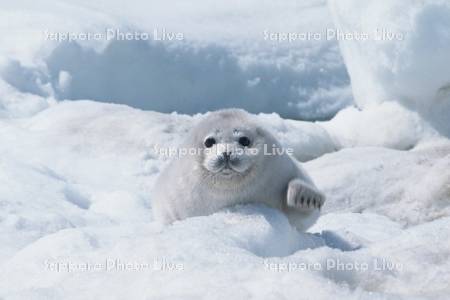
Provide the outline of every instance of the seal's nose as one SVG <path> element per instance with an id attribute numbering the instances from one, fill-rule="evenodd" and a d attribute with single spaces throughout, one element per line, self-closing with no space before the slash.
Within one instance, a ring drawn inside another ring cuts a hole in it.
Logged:
<path id="1" fill-rule="evenodd" d="M 231 152 L 223 152 L 222 155 L 226 161 L 229 161 L 231 154 Z"/>

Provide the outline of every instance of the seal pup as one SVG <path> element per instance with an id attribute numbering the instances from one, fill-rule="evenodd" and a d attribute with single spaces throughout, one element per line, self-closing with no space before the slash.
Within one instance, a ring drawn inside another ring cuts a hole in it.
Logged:
<path id="1" fill-rule="evenodd" d="M 251 114 L 239 109 L 226 109 L 209 113 L 190 131 L 185 140 L 178 149 L 177 155 L 160 174 L 155 184 L 152 202 L 152 207 L 155 219 L 166 224 L 189 217 L 207 215 L 229 206 L 254 202 L 263 203 L 284 212 L 291 224 L 301 231 L 305 230 L 315 222 L 320 214 L 320 210 L 326 198 L 315 186 L 311 179 L 295 160 L 281 146 L 274 136 L 265 129 Z"/>

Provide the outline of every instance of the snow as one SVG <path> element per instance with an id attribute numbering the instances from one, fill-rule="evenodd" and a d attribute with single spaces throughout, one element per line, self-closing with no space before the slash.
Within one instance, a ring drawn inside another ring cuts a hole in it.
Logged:
<path id="1" fill-rule="evenodd" d="M 443 1 L 330 1 L 329 6 L 323 1 L 233 1 L 224 3 L 203 0 L 194 5 L 179 0 L 171 3 L 128 1 L 126 7 L 119 1 L 65 1 L 43 0 L 39 4 L 21 0 L 1 4 L 0 19 L 0 299 L 317 299 L 447 299 L 450 289 L 450 142 L 448 138 L 449 110 L 445 87 L 448 82 L 448 4 Z M 295 231 L 281 212 L 258 204 L 230 208 L 208 216 L 191 218 L 163 228 L 152 219 L 152 191 L 155 180 L 170 158 L 157 153 L 154 149 L 175 147 L 208 110 L 237 104 L 252 111 L 301 163 L 327 197 L 322 216 L 306 234 Z M 336 41 L 265 42 L 262 32 L 319 31 L 326 27 L 334 28 L 332 16 L 340 30 L 370 30 L 382 23 L 392 30 L 408 33 L 403 41 L 374 42 L 338 41 L 351 79 L 351 87 Z M 80 41 L 73 43 L 45 41 L 42 32 L 97 31 L 108 27 L 152 31 L 154 27 L 185 32 L 186 40 L 180 43 Z M 314 122 L 293 120 L 286 117 L 320 120 Z M 200 63 L 204 72 L 193 72 Z M 354 96 L 357 107 L 351 106 Z"/>
<path id="2" fill-rule="evenodd" d="M 443 296 L 448 290 L 448 257 L 450 249 L 444 241 L 449 238 L 450 212 L 449 208 L 450 146 L 448 139 L 435 137 L 424 140 L 411 150 L 397 150 L 384 147 L 356 147 L 337 150 L 323 125 L 282 119 L 276 115 L 258 115 L 287 147 L 291 137 L 301 132 L 309 139 L 310 150 L 315 146 L 326 154 L 306 162 L 304 166 L 328 197 L 323 216 L 309 233 L 299 233 L 290 226 L 285 216 L 273 209 L 257 205 L 231 208 L 210 216 L 191 218 L 165 228 L 152 221 L 151 204 L 152 184 L 167 161 L 167 157 L 158 157 L 152 150 L 154 145 L 176 146 L 186 132 L 202 116 L 170 115 L 137 110 L 126 106 L 86 101 L 64 101 L 53 105 L 30 118 L 2 119 L 0 172 L 1 226 L 1 256 L 0 289 L 2 297 L 24 299 L 82 299 L 87 297 L 110 298 L 208 298 L 223 299 L 228 297 L 283 298 L 386 298 L 389 294 L 403 296 Z M 357 270 L 341 270 L 337 267 L 344 262 Z M 299 141 L 293 139 L 294 150 L 300 151 Z"/>
<path id="3" fill-rule="evenodd" d="M 448 142 L 435 142 L 419 146 L 409 151 L 404 151 L 375 147 L 364 147 L 344 149 L 336 153 L 324 155 L 319 159 L 306 163 L 312 177 L 316 179 L 318 186 L 323 189 L 328 197 L 328 202 L 325 211 L 377 212 L 405 225 L 417 224 L 432 220 L 449 215 L 448 198 L 450 190 L 450 150 Z"/>
<path id="4" fill-rule="evenodd" d="M 164 112 L 194 113 L 210 111 L 223 107 L 239 106 L 255 113 L 277 111 L 281 116 L 299 119 L 328 119 L 341 109 L 353 103 L 348 76 L 336 41 L 323 39 L 316 40 L 279 41 L 268 38 L 265 33 L 285 34 L 290 33 L 302 34 L 322 32 L 334 26 L 325 0 L 286 1 L 282 3 L 254 0 L 236 1 L 219 4 L 213 1 L 203 0 L 188 5 L 183 1 L 162 2 L 133 0 L 124 5 L 123 1 L 67 1 L 45 0 L 38 5 L 22 1 L 1 4 L 0 23 L 0 75 L 7 83 L 24 92 L 31 92 L 61 100 L 70 99 L 74 100 L 87 99 L 125 104 L 139 108 Z M 107 36 L 108 29 L 113 32 L 147 34 L 147 40 L 128 40 L 124 38 Z M 159 41 L 163 32 L 181 34 L 184 39 Z M 100 38 L 87 38 L 82 34 L 102 34 Z M 72 42 L 66 41 L 71 32 Z"/>
<path id="5" fill-rule="evenodd" d="M 407 150 L 412 148 L 418 144 L 424 139 L 428 139 L 440 136 L 437 132 L 415 112 L 402 107 L 398 102 L 385 102 L 361 111 L 353 106 L 342 110 L 331 120 L 322 124 L 329 133 L 331 138 L 338 148 L 343 148 L 361 146 L 375 146 L 391 148 L 401 150 Z"/>
<path id="6" fill-rule="evenodd" d="M 450 72 L 448 65 L 450 61 L 450 4 L 446 1 L 436 0 L 414 1 L 403 0 L 399 1 L 381 0 L 372 0 L 363 2 L 352 0 L 329 0 L 329 6 L 338 29 L 351 34 L 355 32 L 374 35 L 375 30 L 385 30 L 393 35 L 380 40 L 372 39 L 365 40 L 343 39 L 339 41 L 344 59 L 349 72 L 356 103 L 361 107 L 366 108 L 387 101 L 394 101 L 399 102 L 411 109 L 416 110 L 444 134 L 450 136 L 450 123 L 448 119 L 450 112 L 450 96 L 449 92 Z"/>

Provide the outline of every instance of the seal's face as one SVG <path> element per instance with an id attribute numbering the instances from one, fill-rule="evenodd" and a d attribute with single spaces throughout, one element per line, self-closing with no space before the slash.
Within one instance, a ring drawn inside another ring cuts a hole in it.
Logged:
<path id="1" fill-rule="evenodd" d="M 217 128 L 205 136 L 203 142 L 204 152 L 202 164 L 206 170 L 220 177 L 225 177 L 242 176 L 249 172 L 257 159 L 259 154 L 259 140 L 257 134 L 248 129 L 236 127 L 234 128 Z"/>
<path id="2" fill-rule="evenodd" d="M 203 151 L 196 152 L 195 159 L 195 165 L 193 171 L 201 173 L 200 177 L 203 183 L 209 182 L 216 187 L 221 186 L 227 188 L 235 189 L 239 186 L 249 184 L 264 172 L 270 158 L 264 155 L 264 145 L 270 145 L 276 142 L 272 136 L 260 126 L 258 122 L 250 115 L 244 111 L 234 109 L 216 112 L 208 116 L 200 122 L 197 125 L 190 133 L 187 139 L 187 145 Z"/>

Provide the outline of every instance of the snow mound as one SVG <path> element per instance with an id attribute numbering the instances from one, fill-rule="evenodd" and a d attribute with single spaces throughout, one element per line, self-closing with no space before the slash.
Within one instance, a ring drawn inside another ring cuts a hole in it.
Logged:
<path id="1" fill-rule="evenodd" d="M 40 111 L 45 109 L 49 107 L 57 101 L 50 97 L 42 97 L 38 95 L 27 93 L 20 92 L 10 85 L 1 79 L 0 80 L 0 119 L 9 118 L 28 117 L 33 115 Z"/>
<path id="2" fill-rule="evenodd" d="M 410 151 L 403 151 L 372 147 L 348 148 L 335 153 L 325 155 L 318 159 L 309 162 L 304 165 L 318 185 L 329 196 L 323 210 L 328 211 L 375 212 L 387 216 L 405 225 L 422 223 L 450 215 L 450 144 L 448 140 L 438 140 L 420 146 Z"/>
<path id="3" fill-rule="evenodd" d="M 340 39 L 341 50 L 351 79 L 353 92 L 356 103 L 363 109 L 385 101 L 397 101 L 405 106 L 418 112 L 440 131 L 448 136 L 450 135 L 450 123 L 448 119 L 450 112 L 450 70 L 448 66 L 450 59 L 450 4 L 446 1 L 436 0 L 414 1 L 385 1 L 330 0 L 329 7 L 338 29 L 353 36 L 357 34 L 367 34 L 371 36 L 367 39 L 345 38 Z M 378 30 L 379 34 L 374 33 Z"/>
<path id="4" fill-rule="evenodd" d="M 432 127 L 416 113 L 409 110 L 394 102 L 386 102 L 361 110 L 351 107 L 341 110 L 331 121 L 318 123 L 318 124 L 324 127 L 329 134 L 338 149 L 353 147 L 365 147 L 369 146 L 384 147 L 393 149 L 404 150 L 412 149 L 424 140 L 432 139 L 439 136 Z"/>
<path id="5" fill-rule="evenodd" d="M 219 212 L 211 216 L 194 218 L 178 222 L 172 226 L 162 229 L 148 222 L 110 226 L 102 226 L 65 229 L 46 236 L 22 249 L 3 265 L 0 277 L 1 295 L 7 297 L 45 299 L 56 299 L 63 296 L 69 299 L 82 299 L 88 297 L 107 298 L 114 294 L 113 298 L 131 297 L 135 299 L 156 298 L 198 298 L 228 299 L 232 296 L 238 299 L 253 297 L 316 299 L 359 297 L 375 299 L 385 299 L 387 293 L 398 296 L 445 295 L 448 275 L 434 276 L 448 269 L 448 263 L 444 258 L 450 251 L 447 243 L 440 243 L 437 248 L 435 242 L 449 239 L 448 218 L 404 231 L 395 223 L 377 215 L 331 214 L 323 217 L 316 226 L 317 231 L 324 227 L 330 232 L 342 232 L 360 246 L 358 250 L 345 251 L 325 245 L 327 233 L 299 234 L 289 227 L 286 218 L 278 212 L 261 206 L 246 206 L 237 211 Z M 433 272 L 423 272 L 423 267 L 432 268 Z M 409 284 L 417 284 L 412 290 Z"/>

